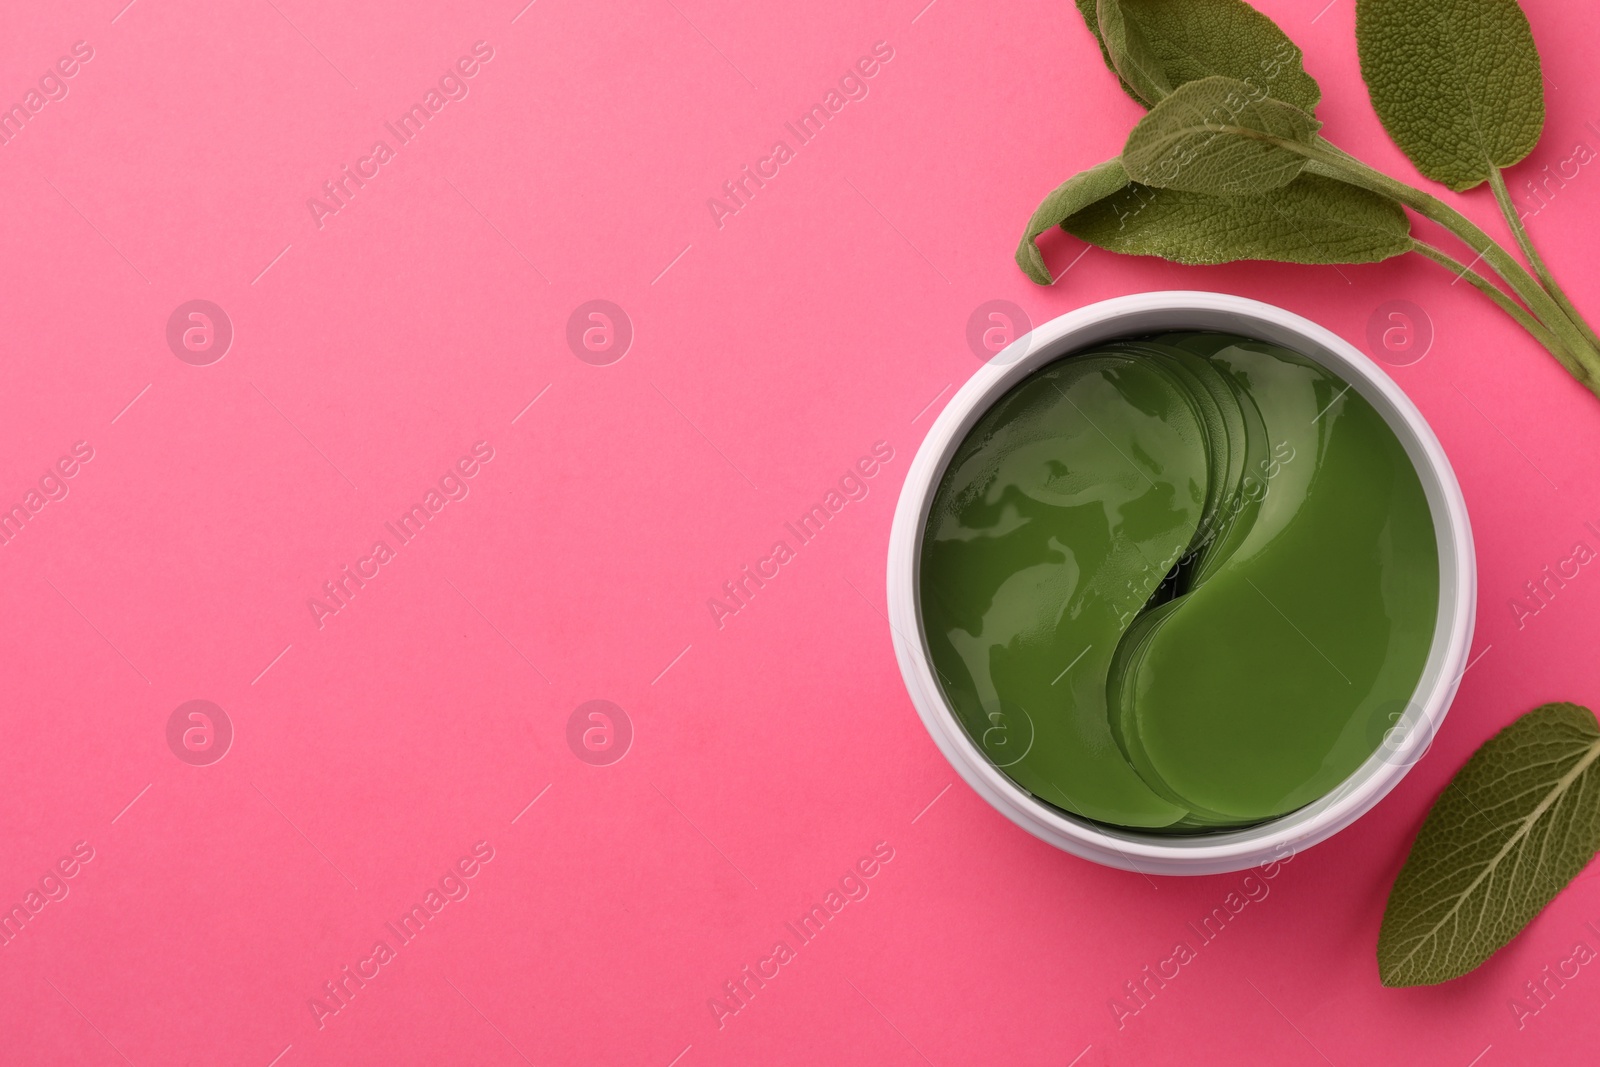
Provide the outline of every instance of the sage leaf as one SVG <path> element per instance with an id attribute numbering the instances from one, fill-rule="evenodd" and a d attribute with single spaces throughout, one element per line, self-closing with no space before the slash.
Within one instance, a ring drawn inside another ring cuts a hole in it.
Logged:
<path id="1" fill-rule="evenodd" d="M 1241 0 L 1076 0 L 1077 7 L 1096 39 L 1107 67 L 1117 73 L 1125 91 L 1136 101 L 1149 108 L 1166 94 L 1156 95 L 1163 84 L 1167 93 L 1190 81 L 1220 74 L 1243 80 L 1266 94 L 1312 112 L 1320 102 L 1320 88 L 1302 66 L 1302 53 L 1272 20 Z M 1128 81 L 1101 30 L 1103 11 L 1111 6 L 1126 38 L 1134 42 L 1123 65 L 1136 56 L 1149 72 L 1150 81 L 1137 89 Z"/>
<path id="2" fill-rule="evenodd" d="M 1514 0 L 1358 0 L 1357 39 L 1361 68 L 1373 106 L 1390 136 L 1422 174 L 1460 192 L 1488 179 L 1493 168 L 1510 166 L 1524 158 L 1538 142 L 1544 124 L 1545 110 L 1540 61 L 1526 16 Z"/>
<path id="3" fill-rule="evenodd" d="M 1035 210 L 1027 225 L 1025 233 L 1016 251 L 1016 262 L 1031 279 L 1041 284 L 1053 284 L 1053 279 L 1036 244 L 1036 238 L 1047 230 L 1059 225 L 1069 216 L 1088 205 L 1108 197 L 1126 187 L 1128 178 L 1119 160 L 1114 159 L 1073 176 L 1049 194 Z"/>
<path id="4" fill-rule="evenodd" d="M 1132 130 L 1122 152 L 1123 166 L 1132 180 L 1157 187 L 1220 195 L 1258 193 L 1290 183 L 1307 163 L 1307 156 L 1283 146 L 1282 141 L 1310 144 L 1321 125 L 1313 116 L 1292 104 L 1259 95 L 1246 83 L 1230 77 L 1214 76 L 1184 84 L 1156 105 Z"/>
<path id="5" fill-rule="evenodd" d="M 1098 0 L 1097 11 L 1099 37 L 1108 61 L 1123 83 L 1141 100 L 1154 104 L 1169 95 L 1174 88 L 1141 25 L 1129 17 L 1123 0 Z"/>
<path id="6" fill-rule="evenodd" d="M 1117 253 L 1155 256 L 1183 264 L 1206 265 L 1245 260 L 1263 260 L 1307 264 L 1368 263 L 1399 255 L 1411 249 L 1410 221 L 1398 203 L 1385 197 L 1330 178 L 1305 173 L 1286 186 L 1253 196 L 1224 197 L 1149 187 L 1135 182 L 1082 208 L 1062 221 L 1062 229 L 1097 247 Z"/>
<path id="7" fill-rule="evenodd" d="M 1590 709 L 1568 703 L 1549 703 L 1522 716 L 1481 746 L 1458 772 L 1432 807 L 1392 888 L 1381 926 L 1377 949 L 1380 977 L 1387 987 L 1433 984 L 1461 976 L 1479 965 L 1521 931 L 1593 857 L 1600 842 L 1600 727 Z"/>

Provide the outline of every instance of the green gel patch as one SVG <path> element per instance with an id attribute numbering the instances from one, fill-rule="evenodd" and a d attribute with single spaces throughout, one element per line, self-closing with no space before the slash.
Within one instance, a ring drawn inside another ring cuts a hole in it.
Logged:
<path id="1" fill-rule="evenodd" d="M 1194 537 L 1207 497 L 1207 452 L 1199 414 L 1185 392 L 1153 365 L 1124 354 L 1106 354 L 1059 361 L 1021 383 L 983 415 L 957 450 L 934 497 L 923 538 L 920 568 L 921 611 L 931 659 L 952 707 L 970 736 L 1020 786 L 1049 803 L 1092 819 L 1128 826 L 1159 827 L 1180 821 L 1186 811 L 1160 797 L 1131 769 L 1112 735 L 1106 700 L 1106 673 L 1120 637 Z"/>
<path id="2" fill-rule="evenodd" d="M 983 415 L 958 448 L 935 495 L 924 536 L 919 580 L 924 631 L 946 697 L 969 734 L 1003 772 L 1040 799 L 1090 820 L 1187 834 L 1241 826 L 1287 813 L 1328 793 L 1370 756 L 1395 712 L 1411 698 L 1431 645 L 1438 601 L 1438 562 L 1431 514 L 1410 458 L 1382 417 L 1338 376 L 1284 348 L 1223 334 L 1184 333 L 1116 343 L 1058 361 L 1019 384 Z"/>
<path id="3" fill-rule="evenodd" d="M 1246 822 L 1285 814 L 1329 792 L 1369 756 L 1379 735 L 1371 724 L 1411 698 L 1431 645 L 1438 598 L 1438 563 L 1431 514 L 1411 460 L 1380 415 L 1340 379 L 1315 365 L 1259 343 L 1240 343 L 1212 356 L 1254 397 L 1279 460 L 1262 472 L 1262 492 L 1252 530 L 1218 568 L 1173 602 L 1178 606 L 1153 631 L 1121 687 L 1122 732 L 1137 737 L 1126 750 L 1143 777 L 1165 795 L 1183 798 L 1195 811 Z"/>

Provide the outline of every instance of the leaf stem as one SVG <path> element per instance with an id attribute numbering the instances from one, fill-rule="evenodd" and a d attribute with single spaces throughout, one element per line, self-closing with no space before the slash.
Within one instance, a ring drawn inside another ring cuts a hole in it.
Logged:
<path id="1" fill-rule="evenodd" d="M 1586 377 L 1576 359 L 1542 323 L 1491 281 L 1437 247 L 1413 238 L 1412 250 L 1444 266 L 1487 295 L 1555 356 L 1567 370 L 1600 396 L 1600 384 Z"/>
<path id="2" fill-rule="evenodd" d="M 1583 334 L 1590 345 L 1600 351 L 1600 339 L 1552 276 L 1522 223 L 1520 214 L 1511 199 L 1500 167 L 1491 167 L 1489 180 L 1501 212 L 1542 285 L 1571 321 Z"/>
<path id="3" fill-rule="evenodd" d="M 1309 169 L 1389 197 L 1447 228 L 1473 248 L 1512 289 L 1572 357 L 1575 366 L 1562 359 L 1570 372 L 1587 386 L 1600 378 L 1600 349 L 1594 347 L 1525 268 L 1472 221 L 1436 197 L 1387 176 L 1317 136 L 1312 143 L 1278 142 L 1310 159 Z"/>

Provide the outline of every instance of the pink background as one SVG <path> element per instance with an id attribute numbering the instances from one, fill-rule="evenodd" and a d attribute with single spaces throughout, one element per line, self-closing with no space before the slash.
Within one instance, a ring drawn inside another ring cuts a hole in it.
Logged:
<path id="1" fill-rule="evenodd" d="M 1372 955 L 1385 894 L 1433 795 L 1475 745 L 1523 710 L 1555 698 L 1595 704 L 1600 578 L 1588 567 L 1521 626 L 1510 600 L 1600 527 L 1600 405 L 1488 301 L 1420 258 L 1341 270 L 1260 265 L 1191 269 L 1088 251 L 1051 290 L 1033 286 L 1010 260 L 1018 232 L 1038 199 L 1068 174 L 1115 154 L 1135 116 L 1068 2 L 739 5 L 722 0 L 378 2 L 78 0 L 8 7 L 0 40 L 0 100 L 18 102 L 82 40 L 94 55 L 0 151 L 5 347 L 0 395 L 0 505 L 16 504 L 80 440 L 94 455 L 0 552 L 5 707 L 0 762 L 0 904 L 20 903 L 80 840 L 94 854 L 0 951 L 0 1060 L 12 1064 L 791 1064 L 1522 1063 L 1574 1058 L 1600 1036 L 1596 966 L 1516 1012 L 1512 1000 L 1582 943 L 1600 950 L 1600 879 L 1580 880 L 1488 966 L 1442 989 L 1383 990 Z M 1432 350 L 1392 374 L 1428 416 L 1457 468 L 1476 526 L 1481 583 L 1475 662 L 1434 751 L 1361 823 L 1285 865 L 1209 945 L 1191 931 L 1243 878 L 1154 879 L 1088 865 L 1016 830 L 959 783 L 921 728 L 899 681 L 883 615 L 884 554 L 895 492 L 938 404 L 980 365 L 965 337 L 969 314 L 992 298 L 1018 302 L 1037 322 L 1095 299 L 1156 288 L 1209 288 L 1281 303 L 1366 347 L 1368 317 L 1388 299 L 1412 300 L 1433 322 Z M 1512 187 L 1600 141 L 1599 15 L 1587 6 L 1528 0 L 1549 79 L 1547 134 Z M 1332 139 L 1394 174 L 1414 174 L 1382 133 L 1356 75 L 1352 0 L 1263 3 L 1307 53 Z M 879 440 L 894 451 L 869 488 L 719 628 L 707 604 Z M 339 613 L 318 621 L 307 605 L 480 440 L 495 456 Z M 706 201 L 772 147 L 878 41 L 894 51 L 853 101 L 719 229 Z M 1578 303 L 1600 317 L 1594 238 L 1600 179 L 1587 165 L 1529 223 Z M 478 40 L 494 57 L 321 228 L 306 202 L 370 148 Z M 194 367 L 167 348 L 167 317 L 195 297 L 220 304 L 236 331 L 225 359 Z M 191 698 L 219 704 L 236 733 L 225 759 L 193 767 L 167 746 L 168 716 Z M 625 308 L 635 336 L 621 361 L 591 366 L 567 347 L 567 318 L 592 298 Z M 591 698 L 618 704 L 634 730 L 624 759 L 595 767 L 568 746 L 568 717 Z M 494 858 L 403 948 L 387 928 L 480 841 Z M 891 856 L 810 944 L 786 929 L 875 848 Z M 1197 950 L 1175 979 L 1119 1021 L 1111 1001 L 1185 940 Z M 778 973 L 721 1020 L 708 1004 L 747 965 Z M 344 967 L 379 969 L 336 1013 L 310 1006 Z M 1454 200 L 1501 234 L 1484 190 Z M 1059 272 L 1082 247 L 1056 233 L 1044 249 Z M 395 958 L 366 965 L 381 938 Z"/>

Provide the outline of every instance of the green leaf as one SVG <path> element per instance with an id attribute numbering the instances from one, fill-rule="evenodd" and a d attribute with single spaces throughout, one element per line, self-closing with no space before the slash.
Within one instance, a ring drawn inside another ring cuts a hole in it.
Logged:
<path id="1" fill-rule="evenodd" d="M 1059 225 L 1069 216 L 1086 206 L 1111 195 L 1126 187 L 1128 179 L 1119 160 L 1113 159 L 1074 176 L 1055 189 L 1037 208 L 1028 222 L 1026 231 L 1016 251 L 1016 262 L 1031 279 L 1041 284 L 1052 284 L 1053 279 L 1036 244 L 1036 238 L 1045 231 Z"/>
<path id="2" fill-rule="evenodd" d="M 1409 219 L 1396 201 L 1329 178 L 1305 173 L 1285 187 L 1254 196 L 1222 197 L 1148 187 L 1134 183 L 1083 208 L 1063 221 L 1062 229 L 1097 247 L 1119 253 L 1156 256 L 1184 264 L 1203 265 L 1254 259 L 1309 264 L 1377 262 L 1410 250 Z"/>
<path id="3" fill-rule="evenodd" d="M 1320 123 L 1308 113 L 1291 104 L 1257 94 L 1248 84 L 1233 78 L 1216 76 L 1186 83 L 1156 105 L 1131 131 L 1122 154 L 1123 166 L 1132 180 L 1157 187 L 1220 195 L 1238 195 L 1261 192 L 1284 185 L 1295 179 L 1307 162 L 1307 156 L 1282 146 L 1282 142 L 1312 143 Z"/>
<path id="4" fill-rule="evenodd" d="M 1524 158 L 1539 141 L 1545 114 L 1540 61 L 1527 19 L 1515 0 L 1358 0 L 1357 37 L 1361 68 L 1373 105 L 1390 136 L 1423 174 L 1460 192 L 1487 180 L 1493 168 L 1510 166 Z"/>
<path id="5" fill-rule="evenodd" d="M 1168 96 L 1175 87 L 1140 24 L 1129 17 L 1126 6 L 1121 0 L 1098 0 L 1097 12 L 1099 36 L 1106 58 L 1124 85 L 1140 100 L 1153 104 Z"/>
<path id="6" fill-rule="evenodd" d="M 1313 112 L 1320 100 L 1320 88 L 1302 67 L 1302 53 L 1272 20 L 1241 0 L 1075 0 L 1079 10 L 1098 43 L 1107 67 L 1118 74 L 1125 91 L 1140 104 L 1153 107 L 1165 93 L 1154 95 L 1162 83 L 1168 92 L 1187 82 L 1215 75 L 1235 77 L 1259 88 L 1263 93 Z M 1122 74 L 1101 28 L 1108 7 L 1116 10 L 1110 15 L 1124 27 L 1125 39 L 1135 41 L 1123 63 L 1139 61 L 1150 73 L 1140 92 Z"/>
<path id="7" fill-rule="evenodd" d="M 1511 940 L 1585 867 L 1600 846 L 1600 730 L 1592 711 L 1569 703 L 1552 703 L 1525 714 L 1477 749 L 1435 802 L 1390 893 L 1376 950 L 1382 982 L 1390 987 L 1435 984 L 1466 974 Z"/>

